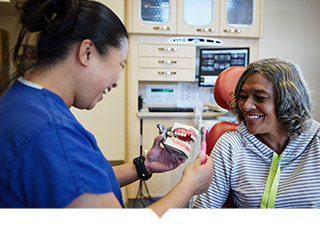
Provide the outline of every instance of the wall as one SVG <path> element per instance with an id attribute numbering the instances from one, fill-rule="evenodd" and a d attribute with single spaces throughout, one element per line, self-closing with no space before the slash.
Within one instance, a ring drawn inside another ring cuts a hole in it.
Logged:
<path id="1" fill-rule="evenodd" d="M 90 131 L 94 134 L 102 151 L 109 160 L 125 160 L 125 121 L 124 123 L 125 115 L 125 71 L 121 77 L 119 87 L 104 97 L 103 101 L 97 104 L 96 108 L 90 111 L 80 110 L 73 108 L 71 110 L 82 124 Z M 9 45 L 10 51 L 14 46 L 18 36 L 18 25 L 19 19 L 13 4 L 5 3 L 0 3 L 0 28 L 4 29 L 9 32 Z M 106 5 L 116 13 L 123 22 L 125 14 L 124 0 L 98 0 Z M 11 73 L 15 70 L 11 67 L 10 71 Z"/>
<path id="2" fill-rule="evenodd" d="M 14 47 L 15 46 L 18 35 L 19 30 L 18 29 L 19 20 L 17 15 L 18 15 L 14 8 L 13 4 L 6 3 L 0 2 L 0 28 L 6 30 L 9 34 L 9 51 L 11 51 Z M 9 69 L 10 74 L 14 71 L 14 67 L 11 65 Z"/>
<path id="3" fill-rule="evenodd" d="M 280 0 L 265 0 L 264 36 L 260 41 L 260 53 L 259 58 L 276 57 L 281 57 L 289 59 L 293 61 L 299 65 L 305 76 L 305 80 L 307 81 L 313 102 L 314 108 L 314 118 L 320 122 L 320 104 L 319 100 L 320 94 L 320 81 L 318 65 L 320 62 L 320 46 L 319 42 L 320 32 L 320 27 L 318 24 L 320 20 L 320 0 Z"/>
<path id="4" fill-rule="evenodd" d="M 317 100 L 320 95 L 320 80 L 317 74 L 318 70 L 316 65 L 320 63 L 320 50 L 318 40 L 320 36 L 320 28 L 317 23 L 320 21 L 320 1 L 316 0 L 307 0 L 303 1 L 299 0 L 265 0 L 264 23 L 264 36 L 260 41 L 260 51 L 259 58 L 274 57 L 276 56 L 290 59 L 297 63 L 301 68 L 305 75 L 306 80 L 309 85 L 314 104 L 314 118 L 320 121 L 320 104 Z M 124 119 L 125 105 L 125 72 L 120 81 L 120 86 L 105 97 L 103 101 L 97 105 L 95 109 L 90 111 L 77 111 L 75 113 L 78 118 L 88 129 L 94 133 L 101 149 L 110 160 L 125 160 L 125 135 L 124 131 L 125 125 Z M 108 6 L 124 21 L 125 0 L 99 0 Z"/>
<path id="5" fill-rule="evenodd" d="M 111 161 L 125 160 L 125 121 L 125 71 L 124 71 L 119 82 L 119 86 L 106 95 L 104 97 L 102 101 L 97 104 L 95 108 L 89 111 L 71 108 L 71 110 L 79 121 L 83 124 L 85 128 L 94 134 L 100 148 L 106 157 Z M 115 12 L 124 23 L 124 0 L 99 0 Z"/>
<path id="6" fill-rule="evenodd" d="M 307 0 L 303 1 L 299 0 L 265 0 L 264 27 L 264 36 L 260 41 L 260 51 L 259 58 L 274 57 L 276 56 L 288 58 L 299 64 L 303 71 L 308 82 L 314 103 L 314 117 L 320 122 L 320 102 L 317 100 L 320 95 L 318 70 L 317 66 L 320 62 L 320 51 L 318 39 L 320 36 L 320 28 L 318 24 L 320 20 L 320 1 L 316 0 Z M 119 87 L 103 98 L 103 101 L 96 106 L 96 108 L 90 111 L 82 111 L 71 109 L 84 126 L 95 135 L 101 149 L 109 160 L 125 160 L 125 118 L 124 114 L 125 110 L 125 73 L 123 73 Z M 124 21 L 125 16 L 124 12 L 125 6 L 125 0 L 99 0 L 108 6 Z M 10 31 L 11 38 L 15 33 L 16 17 L 0 14 L 0 27 Z M 10 38 L 10 45 L 15 42 Z"/>

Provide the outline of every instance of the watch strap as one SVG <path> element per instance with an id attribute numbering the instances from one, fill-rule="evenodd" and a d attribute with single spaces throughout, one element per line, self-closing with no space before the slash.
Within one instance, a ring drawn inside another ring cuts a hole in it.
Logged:
<path id="1" fill-rule="evenodd" d="M 144 156 L 140 156 L 135 158 L 134 157 L 133 162 L 136 167 L 137 172 L 140 179 L 144 181 L 145 181 L 151 178 L 152 176 L 152 174 L 149 174 L 146 169 L 144 162 L 145 162 L 145 158 Z"/>

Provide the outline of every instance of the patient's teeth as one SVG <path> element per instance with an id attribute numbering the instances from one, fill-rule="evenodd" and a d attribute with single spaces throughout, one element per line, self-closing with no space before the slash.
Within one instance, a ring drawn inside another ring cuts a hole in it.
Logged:
<path id="1" fill-rule="evenodd" d="M 255 114 L 255 116 L 251 116 L 247 115 L 247 118 L 253 119 L 257 119 L 261 117 L 260 116 L 256 116 Z"/>

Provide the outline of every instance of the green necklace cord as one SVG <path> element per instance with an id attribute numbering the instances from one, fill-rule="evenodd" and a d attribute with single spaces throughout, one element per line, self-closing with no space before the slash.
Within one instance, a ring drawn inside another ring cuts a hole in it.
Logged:
<path id="1" fill-rule="evenodd" d="M 260 205 L 260 208 L 274 208 L 276 198 L 277 194 L 280 177 L 280 171 L 281 173 L 280 167 L 282 154 L 280 155 L 279 155 L 275 152 L 274 151 L 273 155 L 270 169 L 265 188 L 262 197 Z"/>

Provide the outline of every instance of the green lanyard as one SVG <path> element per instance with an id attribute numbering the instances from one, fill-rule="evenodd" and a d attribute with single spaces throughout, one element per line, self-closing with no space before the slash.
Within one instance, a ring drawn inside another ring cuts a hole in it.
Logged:
<path id="1" fill-rule="evenodd" d="M 279 155 L 275 152 L 274 151 L 273 155 L 270 169 L 266 185 L 264 191 L 261 201 L 260 206 L 260 208 L 274 208 L 279 183 L 280 175 L 280 167 L 282 154 L 280 155 Z"/>

